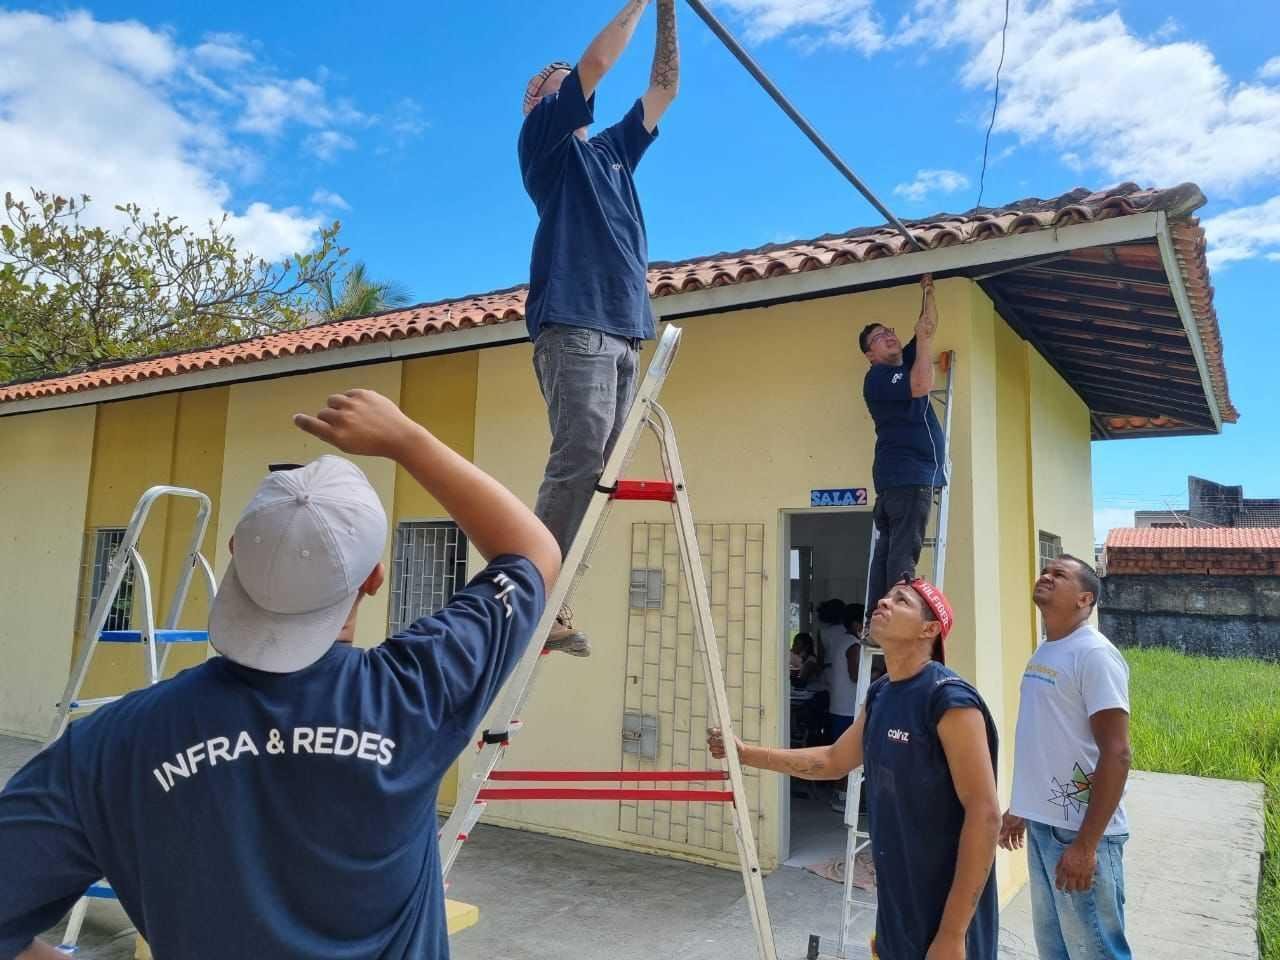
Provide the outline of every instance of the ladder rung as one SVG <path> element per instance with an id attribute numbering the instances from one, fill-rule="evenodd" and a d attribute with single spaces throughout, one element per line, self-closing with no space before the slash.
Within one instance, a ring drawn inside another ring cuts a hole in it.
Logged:
<path id="1" fill-rule="evenodd" d="M 623 500 L 674 502 L 676 492 L 674 483 L 667 481 L 632 481 L 618 480 L 612 494 L 612 500 Z"/>
<path id="2" fill-rule="evenodd" d="M 80 700 L 72 701 L 69 707 L 72 712 L 92 709 L 109 704 L 122 698 L 119 696 L 105 696 L 107 697 L 89 698 Z"/>
<path id="3" fill-rule="evenodd" d="M 526 770 L 494 771 L 487 777 L 491 781 L 544 782 L 592 782 L 605 781 L 628 782 L 697 782 L 729 779 L 728 771 L 718 770 L 704 771 L 700 770 L 656 771 L 625 770 L 621 771 Z"/>
<path id="4" fill-rule="evenodd" d="M 652 800 L 702 802 L 722 802 L 733 803 L 733 791 L 657 789 L 600 788 L 486 788 L 479 791 L 477 799 L 486 801 L 501 800 Z"/>
<path id="5" fill-rule="evenodd" d="M 154 632 L 158 643 L 208 643 L 208 632 L 204 630 L 159 629 Z M 136 630 L 103 630 L 99 636 L 99 642 L 116 643 L 136 643 L 143 642 L 143 632 Z"/>

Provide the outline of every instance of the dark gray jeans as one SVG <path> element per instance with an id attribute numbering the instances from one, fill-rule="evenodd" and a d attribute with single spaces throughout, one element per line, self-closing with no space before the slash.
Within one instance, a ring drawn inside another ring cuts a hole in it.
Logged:
<path id="1" fill-rule="evenodd" d="M 547 404 L 552 440 L 546 469 L 534 511 L 554 535 L 564 555 L 569 548 L 630 407 L 637 383 L 638 342 L 596 330 L 555 324 L 542 328 L 535 341 L 534 366 L 541 392 Z"/>
<path id="2" fill-rule="evenodd" d="M 887 489 L 878 495 L 873 511 L 873 519 L 878 535 L 870 572 L 866 614 L 868 619 L 874 610 L 874 606 L 905 573 L 914 574 L 925 536 L 933 500 L 933 488 L 929 486 L 907 486 Z"/>

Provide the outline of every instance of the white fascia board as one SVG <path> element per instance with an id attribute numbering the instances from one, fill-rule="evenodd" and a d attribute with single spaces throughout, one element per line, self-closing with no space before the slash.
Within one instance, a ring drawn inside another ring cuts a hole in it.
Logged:
<path id="1" fill-rule="evenodd" d="M 1058 228 L 1050 228 L 989 240 L 962 244 L 760 280 L 665 296 L 654 300 L 655 311 L 661 320 L 749 307 L 757 303 L 769 303 L 818 296 L 934 273 L 967 269 L 995 263 L 1052 255 L 1088 247 L 1103 246 L 1156 237 L 1158 225 L 1156 213 L 1147 213 Z"/>
<path id="2" fill-rule="evenodd" d="M 191 390 L 214 386 L 429 355 L 503 345 L 528 339 L 524 321 L 510 321 L 450 332 L 336 348 L 257 361 L 252 361 L 127 383 L 111 385 L 59 395 L 0 402 L 0 417 L 60 408 L 104 403 L 162 393 Z"/>
<path id="3" fill-rule="evenodd" d="M 726 286 L 663 296 L 652 301 L 657 319 L 664 320 L 829 295 L 931 273 L 940 273 L 1163 236 L 1161 232 L 1162 213 L 1145 213 L 1031 232 Z M 510 321 L 457 331 L 344 347 L 238 364 L 61 394 L 0 403 L 0 417 L 53 409 L 96 404 L 158 394 L 378 362 L 517 343 L 528 339 L 525 321 Z M 1199 335 L 1191 335 L 1194 348 L 1200 348 Z M 1174 268 L 1169 278 L 1180 277 Z M 1216 417 L 1218 408 L 1209 396 Z M 1162 253 L 1168 240 L 1161 239 Z"/>
<path id="4" fill-rule="evenodd" d="M 1173 243 L 1171 229 L 1164 211 L 1158 213 L 1159 227 L 1156 235 L 1163 265 L 1178 312 L 1197 365 L 1206 401 L 1214 422 L 1216 433 L 1222 433 L 1221 413 L 1209 373 L 1203 343 L 1195 316 L 1190 303 Z"/>

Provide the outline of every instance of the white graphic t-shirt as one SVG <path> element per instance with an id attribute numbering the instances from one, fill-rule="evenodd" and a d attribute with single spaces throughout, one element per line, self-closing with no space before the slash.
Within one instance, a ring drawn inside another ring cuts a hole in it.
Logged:
<path id="1" fill-rule="evenodd" d="M 1093 776 L 1100 753 L 1090 726 L 1090 716 L 1107 709 L 1129 710 L 1128 665 L 1113 643 L 1087 623 L 1060 640 L 1044 642 L 1031 658 L 1024 672 L 1016 734 L 1011 812 L 1023 818 L 1073 831 L 1080 829 L 1090 801 Z M 1109 835 L 1128 833 L 1127 819 L 1122 801 L 1104 832 Z"/>

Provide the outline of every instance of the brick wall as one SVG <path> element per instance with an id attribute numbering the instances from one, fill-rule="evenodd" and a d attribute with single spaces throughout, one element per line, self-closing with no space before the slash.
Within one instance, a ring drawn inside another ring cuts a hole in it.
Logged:
<path id="1" fill-rule="evenodd" d="M 1280 550 L 1269 549 L 1170 547 L 1125 547 L 1109 545 L 1106 550 L 1106 569 L 1109 574 L 1130 574 L 1141 575 L 1164 574 L 1227 576 L 1280 576 Z"/>
<path id="2" fill-rule="evenodd" d="M 1188 653 L 1214 656 L 1247 657 L 1280 661 L 1280 570 L 1273 574 L 1163 574 L 1146 571 L 1138 573 L 1116 571 L 1110 550 L 1100 612 L 1100 628 L 1117 646 L 1166 647 Z M 1145 562 L 1154 563 L 1164 551 L 1143 551 L 1158 558 Z"/>

